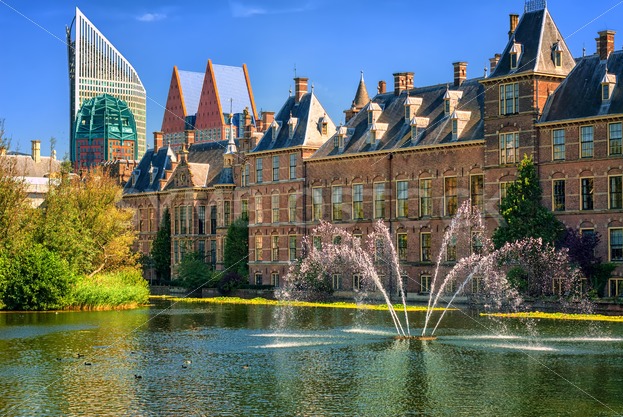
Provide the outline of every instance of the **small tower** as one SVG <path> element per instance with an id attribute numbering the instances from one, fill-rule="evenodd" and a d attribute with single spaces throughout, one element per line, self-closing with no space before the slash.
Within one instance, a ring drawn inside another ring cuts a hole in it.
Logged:
<path id="1" fill-rule="evenodd" d="M 233 131 L 233 115 L 231 112 L 229 116 L 230 120 L 230 133 L 227 146 L 224 155 L 224 167 L 232 167 L 234 163 L 234 157 L 237 152 L 237 148 L 235 143 Z"/>
<path id="2" fill-rule="evenodd" d="M 355 97 L 350 108 L 344 111 L 345 115 L 345 119 L 346 123 L 360 111 L 368 104 L 370 100 L 365 84 L 362 70 L 359 84 L 356 93 Z"/>

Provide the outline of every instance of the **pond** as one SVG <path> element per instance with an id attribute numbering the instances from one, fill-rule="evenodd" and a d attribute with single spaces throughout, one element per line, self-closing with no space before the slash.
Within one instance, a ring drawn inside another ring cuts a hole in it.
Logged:
<path id="1" fill-rule="evenodd" d="M 148 307 L 127 311 L 36 313 L 2 313 L 0 322 L 0 416 L 420 416 L 614 416 L 623 414 L 623 324 L 540 320 L 526 324 L 515 319 L 495 320 L 462 310 L 450 312 L 439 327 L 436 341 L 394 340 L 395 330 L 387 312 L 340 309 L 221 304 L 181 303 L 160 300 Z M 410 318 L 412 329 L 423 326 L 424 312 L 411 312 Z"/>

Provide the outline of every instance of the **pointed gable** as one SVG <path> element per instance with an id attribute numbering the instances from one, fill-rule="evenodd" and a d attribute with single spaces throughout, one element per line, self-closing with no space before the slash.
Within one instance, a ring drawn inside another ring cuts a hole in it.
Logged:
<path id="1" fill-rule="evenodd" d="M 186 110 L 182 95 L 182 86 L 180 80 L 179 72 L 176 66 L 174 66 L 171 79 L 161 130 L 166 134 L 185 131 L 185 124 Z"/>
<path id="2" fill-rule="evenodd" d="M 179 77 L 181 88 L 181 95 L 185 110 L 185 116 L 189 116 L 196 115 L 198 108 L 204 76 L 204 73 L 178 70 Z"/>
<path id="3" fill-rule="evenodd" d="M 489 78 L 494 78 L 529 72 L 535 72 L 563 76 L 569 73 L 575 65 L 575 61 L 547 8 L 539 8 L 535 9 L 528 9 L 521 18 L 506 47 L 495 69 Z M 557 50 L 560 54 L 560 65 L 557 65 L 556 58 Z M 516 64 L 513 59 L 512 55 L 516 55 Z"/>

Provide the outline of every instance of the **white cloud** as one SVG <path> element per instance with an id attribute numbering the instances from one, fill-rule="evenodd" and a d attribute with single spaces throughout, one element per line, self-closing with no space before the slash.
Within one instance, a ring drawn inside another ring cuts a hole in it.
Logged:
<path id="1" fill-rule="evenodd" d="M 230 6 L 233 16 L 239 18 L 250 17 L 258 15 L 276 14 L 297 13 L 311 10 L 315 7 L 309 3 L 299 7 L 287 7 L 285 1 L 283 5 L 278 5 L 269 9 L 253 5 L 246 4 L 236 1 L 231 1 Z"/>
<path id="2" fill-rule="evenodd" d="M 160 13 L 146 13 L 135 18 L 138 20 L 144 22 L 153 22 L 162 20 L 166 18 L 166 14 Z"/>

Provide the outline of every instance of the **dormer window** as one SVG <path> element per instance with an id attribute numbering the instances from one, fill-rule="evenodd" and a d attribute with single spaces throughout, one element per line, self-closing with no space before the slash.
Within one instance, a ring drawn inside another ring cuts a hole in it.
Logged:
<path id="1" fill-rule="evenodd" d="M 289 121 L 288 122 L 288 131 L 289 139 L 292 139 L 294 135 L 296 128 L 296 124 L 297 126 L 298 119 L 294 117 L 290 117 Z"/>
<path id="2" fill-rule="evenodd" d="M 601 85 L 601 89 L 602 101 L 607 101 L 611 99 L 613 91 L 616 85 L 617 80 L 616 75 L 608 73 L 608 69 L 606 67 L 606 72 L 602 80 Z"/>
<path id="3" fill-rule="evenodd" d="M 405 120 L 408 121 L 411 119 L 411 109 L 409 105 L 405 105 Z"/>
<path id="4" fill-rule="evenodd" d="M 412 125 L 411 128 L 411 134 L 412 140 L 414 143 L 417 138 L 419 131 L 418 133 L 418 129 L 417 125 Z"/>
<path id="5" fill-rule="evenodd" d="M 452 121 L 452 130 L 453 140 L 456 140 L 458 136 L 458 120 L 457 118 L 453 118 Z"/>
<path id="6" fill-rule="evenodd" d="M 563 50 L 562 49 L 561 42 L 559 41 L 554 44 L 552 51 L 552 58 L 556 67 L 559 68 L 562 66 L 562 54 Z"/>
<path id="7" fill-rule="evenodd" d="M 139 169 L 135 169 L 132 173 L 132 177 L 131 175 L 132 181 L 132 185 L 134 188 L 137 184 L 138 179 L 140 175 L 140 171 Z"/>
<path id="8" fill-rule="evenodd" d="M 451 116 L 452 128 L 452 140 L 457 141 L 460 137 L 471 117 L 471 111 L 463 111 L 455 110 Z"/>
<path id="9" fill-rule="evenodd" d="M 514 42 L 509 52 L 510 62 L 510 67 L 511 69 L 515 69 L 518 67 L 519 57 L 521 54 L 521 44 Z"/>
<path id="10" fill-rule="evenodd" d="M 448 97 L 444 99 L 444 111 L 445 115 L 449 115 L 451 111 L 451 105 L 450 98 L 448 95 Z"/>
<path id="11" fill-rule="evenodd" d="M 151 167 L 150 172 L 150 184 L 153 184 L 156 178 L 158 172 L 158 168 L 154 167 Z"/>
<path id="12" fill-rule="evenodd" d="M 279 132 L 279 125 L 277 121 L 275 120 L 273 120 L 270 126 L 270 127 L 272 131 L 272 140 L 275 141 Z"/>
<path id="13" fill-rule="evenodd" d="M 326 114 L 319 120 L 319 127 L 321 134 L 321 135 L 326 136 L 328 133 L 328 123 L 327 119 Z"/>
<path id="14" fill-rule="evenodd" d="M 405 123 L 410 123 L 412 118 L 415 117 L 422 103 L 423 99 L 420 97 L 413 97 L 407 96 L 404 103 L 405 111 L 404 116 L 405 114 Z"/>
<path id="15" fill-rule="evenodd" d="M 368 124 L 371 125 L 374 121 L 373 111 L 371 110 L 369 110 L 368 113 Z"/>
<path id="16" fill-rule="evenodd" d="M 379 104 L 372 102 L 370 102 L 368 108 L 368 126 L 372 126 L 378 119 L 382 111 L 382 109 Z"/>

